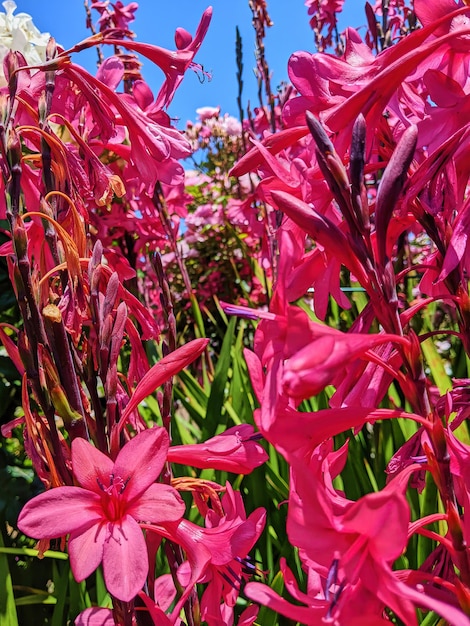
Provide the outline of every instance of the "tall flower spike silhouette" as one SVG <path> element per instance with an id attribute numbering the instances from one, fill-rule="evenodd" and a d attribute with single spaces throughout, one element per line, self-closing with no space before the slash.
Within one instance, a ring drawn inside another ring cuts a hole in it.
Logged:
<path id="1" fill-rule="evenodd" d="M 59 537 L 70 533 L 68 548 L 72 572 L 78 582 L 88 577 L 102 562 L 106 586 L 110 594 L 122 601 L 131 601 L 144 585 L 148 572 L 148 561 L 145 541 L 137 520 L 159 523 L 179 520 L 184 513 L 184 504 L 176 490 L 167 485 L 155 483 L 167 458 L 169 439 L 165 430 L 159 426 L 140 433 L 123 447 L 114 462 L 84 439 L 77 438 L 72 443 L 72 457 L 73 475 L 79 486 L 62 486 L 43 493 L 29 501 L 23 509 L 18 520 L 18 527 L 26 534 L 38 539 Z"/>

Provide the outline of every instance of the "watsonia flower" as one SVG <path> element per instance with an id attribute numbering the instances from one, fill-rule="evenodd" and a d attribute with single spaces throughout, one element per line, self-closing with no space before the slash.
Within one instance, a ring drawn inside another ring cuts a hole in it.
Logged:
<path id="1" fill-rule="evenodd" d="M 145 540 L 137 521 L 158 523 L 178 521 L 184 513 L 184 504 L 176 490 L 167 485 L 155 483 L 167 458 L 169 439 L 165 430 L 159 426 L 142 432 L 129 442 L 121 449 L 114 462 L 84 439 L 77 438 L 72 443 L 72 455 L 73 475 L 79 486 L 61 486 L 43 493 L 29 501 L 23 509 L 18 520 L 18 528 L 27 535 L 40 539 L 60 537 L 69 534 L 68 549 L 72 571 L 77 581 L 85 580 L 102 562 L 106 586 L 110 594 L 123 601 L 131 601 L 144 585 L 148 572 L 148 560 Z"/>

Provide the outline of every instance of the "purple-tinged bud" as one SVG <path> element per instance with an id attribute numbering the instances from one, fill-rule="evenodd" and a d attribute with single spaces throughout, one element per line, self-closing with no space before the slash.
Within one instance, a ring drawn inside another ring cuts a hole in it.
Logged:
<path id="1" fill-rule="evenodd" d="M 28 255 L 28 240 L 27 233 L 22 220 L 19 215 L 13 227 L 12 236 L 13 240 L 13 244 L 16 256 L 18 260 L 26 259 Z"/>
<path id="2" fill-rule="evenodd" d="M 113 328 L 114 321 L 112 315 L 108 315 L 103 319 L 99 334 L 100 348 L 104 348 L 110 345 Z"/>
<path id="3" fill-rule="evenodd" d="M 21 145 L 19 138 L 16 132 L 12 129 L 9 134 L 7 144 L 7 153 L 9 156 L 9 161 L 11 165 L 12 169 L 17 166 L 21 169 L 21 160 L 22 156 Z"/>
<path id="4" fill-rule="evenodd" d="M 89 277 L 91 281 L 91 275 L 97 266 L 101 263 L 103 252 L 103 247 L 101 241 L 98 239 L 95 244 L 92 253 L 89 263 Z"/>
<path id="5" fill-rule="evenodd" d="M 8 84 L 10 97 L 10 101 L 13 102 L 16 94 L 18 79 L 17 69 L 27 64 L 22 54 L 16 51 L 9 51 L 3 61 L 3 71 Z"/>
<path id="6" fill-rule="evenodd" d="M 10 179 L 7 184 L 6 193 L 6 197 L 9 216 L 13 218 L 12 222 L 13 224 L 20 211 L 21 181 L 22 166 L 21 163 L 22 155 L 21 144 L 18 135 L 14 130 L 10 130 L 7 142 L 7 157 L 10 170 Z"/>
<path id="7" fill-rule="evenodd" d="M 361 113 L 356 120 L 353 128 L 350 155 L 351 200 L 356 217 L 367 232 L 370 228 L 369 214 L 366 191 L 364 184 L 365 143 L 366 139 L 366 125 L 364 116 Z"/>
<path id="8" fill-rule="evenodd" d="M 375 216 L 377 240 L 379 261 L 383 264 L 385 263 L 386 250 L 386 236 L 389 223 L 394 209 L 405 184 L 407 173 L 415 152 L 418 135 L 418 130 L 416 125 L 411 125 L 403 134 L 398 143 L 392 155 L 383 175 L 378 188 L 376 200 Z"/>
<path id="9" fill-rule="evenodd" d="M 120 285 L 120 281 L 117 272 L 113 272 L 108 282 L 104 301 L 102 311 L 102 318 L 105 319 L 109 316 L 114 308 L 116 301 Z"/>
<path id="10" fill-rule="evenodd" d="M 324 156 L 335 153 L 335 149 L 332 143 L 319 120 L 309 111 L 306 111 L 306 117 L 307 125 L 320 153 Z"/>
<path id="11" fill-rule="evenodd" d="M 117 308 L 115 320 L 113 328 L 111 340 L 110 361 L 111 366 L 117 362 L 124 335 L 125 326 L 128 315 L 127 306 L 125 302 L 121 302 Z"/>
<path id="12" fill-rule="evenodd" d="M 352 233 L 357 229 L 355 217 L 352 212 L 350 197 L 350 185 L 347 172 L 342 161 L 336 151 L 333 144 L 327 135 L 321 124 L 312 113 L 306 112 L 306 118 L 308 127 L 317 145 L 317 149 L 316 153 L 318 165 L 346 220 Z"/>

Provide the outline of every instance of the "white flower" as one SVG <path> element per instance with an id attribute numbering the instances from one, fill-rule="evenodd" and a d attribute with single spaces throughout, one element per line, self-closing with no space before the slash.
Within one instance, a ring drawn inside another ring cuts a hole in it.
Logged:
<path id="1" fill-rule="evenodd" d="M 7 13 L 0 13 L 0 86 L 6 86 L 3 69 L 3 60 L 10 50 L 21 52 L 29 65 L 35 65 L 45 61 L 46 47 L 50 37 L 50 33 L 41 33 L 33 23 L 32 18 L 29 14 L 23 13 L 13 14 L 17 7 L 16 3 L 12 0 L 5 0 L 2 5 Z"/>
<path id="2" fill-rule="evenodd" d="M 227 135 L 233 137 L 237 137 L 241 135 L 242 127 L 240 122 L 235 117 L 225 114 L 222 120 L 222 127 Z"/>

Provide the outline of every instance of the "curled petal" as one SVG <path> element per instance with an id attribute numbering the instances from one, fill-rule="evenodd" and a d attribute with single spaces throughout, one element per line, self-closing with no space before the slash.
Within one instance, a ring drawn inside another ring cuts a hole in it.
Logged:
<path id="1" fill-rule="evenodd" d="M 250 425 L 245 424 L 233 427 L 201 444 L 178 446 L 170 447 L 167 458 L 170 462 L 186 464 L 202 469 L 209 468 L 243 474 L 247 474 L 267 460 L 268 455 L 259 443 L 253 439 L 254 428 Z"/>

